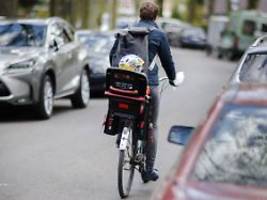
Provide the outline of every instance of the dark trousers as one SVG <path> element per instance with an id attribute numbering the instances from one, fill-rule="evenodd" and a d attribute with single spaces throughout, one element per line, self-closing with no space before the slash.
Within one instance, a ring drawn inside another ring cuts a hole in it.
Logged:
<path id="1" fill-rule="evenodd" d="M 159 91 L 158 86 L 152 86 L 150 87 L 151 91 L 151 98 L 150 111 L 151 123 L 149 124 L 149 128 L 147 137 L 147 141 L 145 149 L 146 151 L 146 170 L 148 171 L 152 171 L 154 168 L 154 163 L 156 158 L 157 148 L 158 128 L 158 124 L 159 104 Z"/>

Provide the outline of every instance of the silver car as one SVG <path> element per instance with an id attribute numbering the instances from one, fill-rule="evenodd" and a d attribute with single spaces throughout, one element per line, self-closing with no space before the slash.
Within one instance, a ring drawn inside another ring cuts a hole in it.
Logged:
<path id="1" fill-rule="evenodd" d="M 40 118 L 47 119 L 52 115 L 53 109 L 53 101 L 58 98 L 67 97 L 71 100 L 73 107 L 78 108 L 86 108 L 90 98 L 89 69 L 87 50 L 78 42 L 74 40 L 74 29 L 65 21 L 59 18 L 50 18 L 41 20 L 33 20 L 27 19 L 23 20 L 1 21 L 0 24 L 0 102 L 6 102 L 15 105 L 33 105 L 35 111 Z"/>
<path id="2" fill-rule="evenodd" d="M 231 76 L 229 84 L 231 85 L 236 84 L 244 83 L 251 84 L 266 84 L 267 82 L 267 35 L 266 35 L 257 39 L 246 51 L 240 61 L 240 62 L 232 76 Z"/>

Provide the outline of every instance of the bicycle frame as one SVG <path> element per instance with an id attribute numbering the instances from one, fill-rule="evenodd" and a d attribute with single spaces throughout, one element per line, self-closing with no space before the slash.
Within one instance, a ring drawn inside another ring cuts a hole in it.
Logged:
<path id="1" fill-rule="evenodd" d="M 124 198 L 128 196 L 130 191 L 135 169 L 142 173 L 145 168 L 145 146 L 151 118 L 150 116 L 150 103 L 151 101 L 150 90 L 145 76 L 131 72 L 122 71 L 118 69 L 108 69 L 107 73 L 109 77 L 107 80 L 107 87 L 105 94 L 109 99 L 109 109 L 105 125 L 105 130 L 107 134 L 113 135 L 117 135 L 117 146 L 119 150 L 118 177 L 118 187 L 120 196 Z M 126 177 L 129 179 L 125 182 L 124 177 L 125 179 L 125 170 L 129 171 L 130 175 Z M 136 79 L 129 77 L 134 74 L 139 81 L 133 81 Z M 160 95 L 166 87 L 160 87 Z M 159 81 L 162 82 L 168 79 L 164 77 Z M 123 167 L 128 164 L 128 169 Z"/>

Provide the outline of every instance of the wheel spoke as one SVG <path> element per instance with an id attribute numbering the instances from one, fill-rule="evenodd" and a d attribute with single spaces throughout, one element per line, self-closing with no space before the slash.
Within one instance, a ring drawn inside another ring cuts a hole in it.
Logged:
<path id="1" fill-rule="evenodd" d="M 133 140 L 132 131 L 130 131 L 127 143 L 126 149 L 124 150 L 120 150 L 120 154 L 118 170 L 118 186 L 119 192 L 121 197 L 124 198 L 128 196 L 130 191 L 133 179 L 135 168 L 134 162 L 132 162 L 133 156 L 134 158 L 133 144 Z"/>

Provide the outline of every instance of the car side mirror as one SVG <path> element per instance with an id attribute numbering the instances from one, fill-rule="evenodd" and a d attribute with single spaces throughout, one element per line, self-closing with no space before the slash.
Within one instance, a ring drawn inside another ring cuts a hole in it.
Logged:
<path id="1" fill-rule="evenodd" d="M 54 39 L 50 41 L 49 45 L 49 49 L 52 49 L 54 51 L 58 51 L 59 50 L 59 46 L 56 40 Z"/>
<path id="2" fill-rule="evenodd" d="M 169 132 L 168 137 L 168 141 L 175 144 L 182 145 L 186 145 L 188 141 L 191 136 L 194 129 L 193 127 L 183 126 L 172 126 Z"/>

